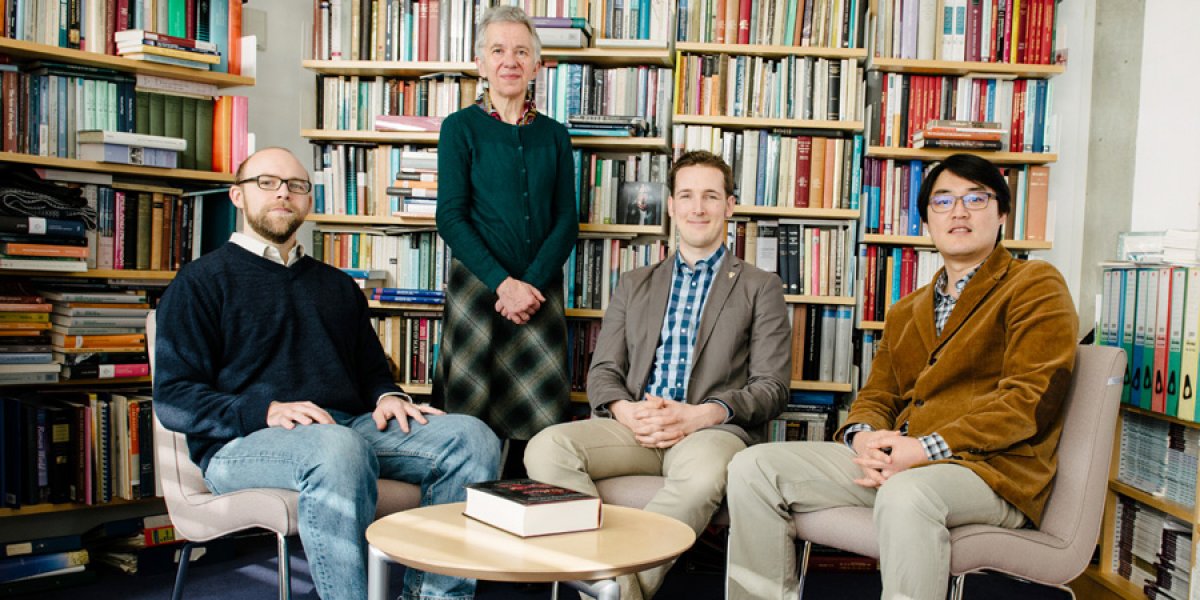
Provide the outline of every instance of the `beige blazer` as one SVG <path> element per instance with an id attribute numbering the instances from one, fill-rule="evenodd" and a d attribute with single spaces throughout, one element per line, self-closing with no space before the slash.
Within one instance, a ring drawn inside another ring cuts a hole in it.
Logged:
<path id="1" fill-rule="evenodd" d="M 721 401 L 734 412 L 730 422 L 716 427 L 736 434 L 748 444 L 763 440 L 763 425 L 783 411 L 788 399 L 791 362 L 790 328 L 780 277 L 748 264 L 730 253 L 726 255 L 708 293 L 692 358 L 693 366 L 688 381 L 686 402 L 694 405 L 711 399 Z M 598 415 L 607 416 L 606 405 L 617 400 L 641 400 L 650 378 L 668 303 L 675 255 L 657 264 L 623 273 L 604 316 L 588 378 L 588 400 Z"/>

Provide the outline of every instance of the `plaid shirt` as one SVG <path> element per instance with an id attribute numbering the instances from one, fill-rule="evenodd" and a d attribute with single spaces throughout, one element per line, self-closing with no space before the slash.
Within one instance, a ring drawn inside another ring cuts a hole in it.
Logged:
<path id="1" fill-rule="evenodd" d="M 692 365 L 691 354 L 694 349 L 699 325 L 708 294 L 725 254 L 723 244 L 709 257 L 696 262 L 695 267 L 689 267 L 677 252 L 675 259 L 669 301 L 655 354 L 655 364 L 645 392 L 670 400 L 686 401 L 687 383 Z"/>
<path id="2" fill-rule="evenodd" d="M 527 91 L 523 109 L 523 113 L 516 123 L 517 126 L 527 125 L 533 122 L 536 117 L 537 113 L 532 91 Z M 495 119 L 503 122 L 503 116 L 492 105 L 489 95 L 486 90 L 476 98 L 475 105 L 482 109 L 489 115 Z"/>
<path id="3" fill-rule="evenodd" d="M 979 269 L 981 263 L 964 275 L 956 284 L 956 293 L 953 297 L 945 291 L 948 280 L 946 272 L 942 271 L 934 286 L 935 297 L 934 310 L 934 319 L 936 332 L 940 336 L 956 304 L 958 298 L 967 283 Z M 950 458 L 953 454 L 945 441 L 939 433 L 934 433 L 918 438 L 922 445 L 926 455 L 930 461 Z M 874 429 L 866 424 L 855 424 L 847 427 L 844 436 L 845 443 L 852 448 L 853 434 L 862 431 L 870 431 Z M 901 435 L 907 435 L 908 427 L 908 421 L 901 425 L 899 431 Z"/>

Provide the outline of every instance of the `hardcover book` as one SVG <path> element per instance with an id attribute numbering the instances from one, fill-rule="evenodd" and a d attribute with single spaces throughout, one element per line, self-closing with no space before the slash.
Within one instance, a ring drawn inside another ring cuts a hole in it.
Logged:
<path id="1" fill-rule="evenodd" d="M 601 503 L 599 498 L 560 487 L 528 479 L 483 482 L 468 485 L 464 515 L 522 537 L 536 536 L 599 529 L 602 519 Z"/>

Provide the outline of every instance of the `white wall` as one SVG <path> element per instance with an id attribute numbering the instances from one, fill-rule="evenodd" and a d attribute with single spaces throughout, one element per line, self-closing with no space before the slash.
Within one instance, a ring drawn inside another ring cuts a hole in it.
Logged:
<path id="1" fill-rule="evenodd" d="M 1196 67 L 1200 56 L 1200 37 L 1195 29 L 1200 22 L 1200 3 L 1195 0 L 1154 0 L 1145 3 L 1145 19 L 1141 90 L 1131 226 L 1135 230 L 1159 230 L 1171 228 L 1194 229 L 1200 227 L 1200 179 L 1196 171 L 1200 163 L 1200 111 L 1196 110 L 1200 93 L 1200 70 Z"/>

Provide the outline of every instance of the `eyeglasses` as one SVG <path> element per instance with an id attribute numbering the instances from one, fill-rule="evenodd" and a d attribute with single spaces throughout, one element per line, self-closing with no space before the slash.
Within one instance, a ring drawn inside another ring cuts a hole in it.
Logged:
<path id="1" fill-rule="evenodd" d="M 271 175 L 261 175 L 245 179 L 235 182 L 236 186 L 250 182 L 255 182 L 258 188 L 267 191 L 277 191 L 285 182 L 290 192 L 298 194 L 306 194 L 310 192 L 312 188 L 311 182 L 306 179 L 292 178 L 294 179 L 285 179 Z"/>
<path id="2" fill-rule="evenodd" d="M 961 199 L 963 206 L 969 210 L 982 210 L 987 207 L 994 194 L 987 192 L 969 192 L 959 196 L 948 194 L 940 194 L 934 195 L 930 198 L 928 206 L 931 211 L 938 213 L 943 213 L 950 212 L 953 208 L 957 200 Z"/>

